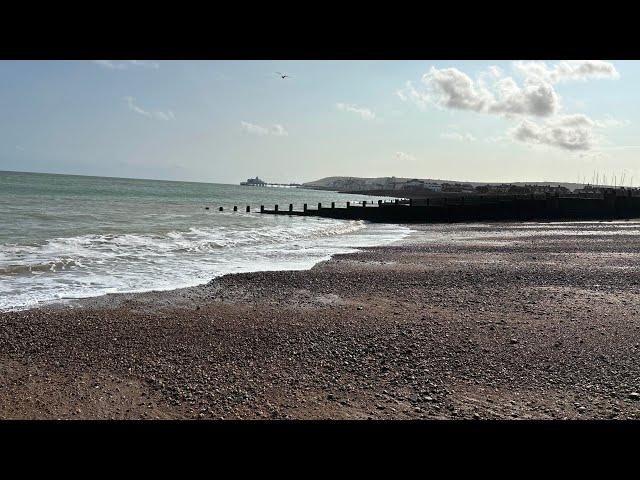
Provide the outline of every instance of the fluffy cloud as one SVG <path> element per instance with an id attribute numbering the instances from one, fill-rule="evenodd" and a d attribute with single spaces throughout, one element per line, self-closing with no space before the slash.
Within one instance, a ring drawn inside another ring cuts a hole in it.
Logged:
<path id="1" fill-rule="evenodd" d="M 544 80 L 528 80 L 526 84 L 521 87 L 510 77 L 501 78 L 496 81 L 492 91 L 486 86 L 484 78 L 476 82 L 463 72 L 455 68 L 437 69 L 433 67 L 422 78 L 428 93 L 413 92 L 410 97 L 406 92 L 402 92 L 401 98 L 419 98 L 423 104 L 429 100 L 438 105 L 453 109 L 469 110 L 481 113 L 486 113 L 506 115 L 523 115 L 546 116 L 554 114 L 558 108 L 558 97 L 552 85 Z M 487 73 L 492 77 L 498 79 L 501 75 L 501 71 L 494 67 Z"/>
<path id="2" fill-rule="evenodd" d="M 339 110 L 355 113 L 359 115 L 364 119 L 368 120 L 372 120 L 376 118 L 375 113 L 369 109 L 364 107 L 359 107 L 356 105 L 351 104 L 337 103 L 335 107 Z"/>
<path id="3" fill-rule="evenodd" d="M 464 110 L 499 116 L 518 121 L 518 125 L 508 131 L 509 138 L 526 143 L 546 145 L 567 150 L 589 150 L 599 139 L 595 129 L 624 125 L 624 123 L 609 117 L 601 121 L 595 121 L 584 115 L 563 115 L 560 98 L 553 86 L 559 82 L 582 81 L 598 78 L 620 78 L 612 63 L 595 60 L 583 61 L 565 61 L 549 66 L 544 62 L 513 62 L 513 68 L 522 77 L 519 82 L 507 75 L 497 66 L 491 66 L 479 74 L 475 80 L 457 68 L 432 68 L 422 76 L 423 87 L 418 89 L 410 82 L 395 93 L 401 100 L 414 103 L 423 109 L 430 105 L 453 110 Z M 453 132 L 441 134 L 443 139 L 475 141 L 472 135 Z M 533 118 L 543 119 L 534 122 Z"/>
<path id="4" fill-rule="evenodd" d="M 594 132 L 595 122 L 585 115 L 577 114 L 579 115 L 567 115 L 561 116 L 548 120 L 541 124 L 526 120 L 521 121 L 519 125 L 509 131 L 512 138 L 525 143 L 548 145 L 571 151 L 589 150 L 596 140 Z"/>
<path id="5" fill-rule="evenodd" d="M 286 136 L 289 134 L 283 126 L 279 124 L 275 124 L 270 127 L 266 127 L 255 124 L 249 123 L 250 122 L 241 121 L 241 126 L 244 131 L 250 134 L 261 136 L 271 135 L 276 136 Z"/>
<path id="6" fill-rule="evenodd" d="M 170 110 L 166 111 L 148 111 L 143 109 L 135 104 L 135 99 L 129 96 L 124 98 L 130 110 L 141 115 L 151 118 L 167 121 L 175 119 L 174 113 Z"/>
<path id="7" fill-rule="evenodd" d="M 604 61 L 596 60 L 574 60 L 560 62 L 552 67 L 547 66 L 545 62 L 533 61 L 535 62 L 514 62 L 514 66 L 517 71 L 526 78 L 542 80 L 553 83 L 573 80 L 576 81 L 585 81 L 589 79 L 608 78 L 616 79 L 620 77 L 613 64 Z"/>
<path id="8" fill-rule="evenodd" d="M 498 98 L 493 101 L 488 107 L 488 113 L 492 113 L 510 115 L 530 115 L 542 117 L 552 115 L 558 110 L 559 104 L 558 97 L 552 85 L 544 81 L 536 82 L 529 82 L 520 88 L 511 77 L 506 77 L 496 82 L 496 89 L 498 93 Z"/>

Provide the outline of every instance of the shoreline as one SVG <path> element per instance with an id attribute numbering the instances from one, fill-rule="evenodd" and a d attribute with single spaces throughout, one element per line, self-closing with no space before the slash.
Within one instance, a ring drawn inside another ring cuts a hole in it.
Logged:
<path id="1" fill-rule="evenodd" d="M 201 287 L 222 276 L 243 273 L 250 273 L 262 271 L 297 271 L 310 269 L 319 263 L 329 260 L 335 255 L 339 255 L 344 251 L 355 252 L 359 249 L 370 247 L 365 239 L 363 245 L 347 246 L 335 246 L 329 247 L 332 252 L 317 258 L 313 257 L 299 266 L 289 258 L 285 257 L 277 264 L 271 264 L 267 263 L 260 268 L 253 269 L 245 264 L 240 264 L 236 267 L 241 271 L 213 274 L 207 279 L 202 279 L 199 283 L 176 286 L 165 288 L 138 289 L 127 291 L 109 292 L 77 297 L 72 297 L 44 300 L 39 303 L 27 306 L 19 305 L 0 310 L 0 314 L 4 313 L 51 308 L 55 309 L 74 308 L 81 307 L 85 305 L 107 304 L 111 303 L 110 299 L 121 296 L 128 297 L 147 294 L 172 295 L 172 292 Z M 374 223 L 363 221 L 364 227 L 361 232 L 357 230 L 342 233 L 346 239 L 363 234 L 367 235 L 366 230 L 381 227 Z M 400 238 L 372 246 L 379 246 L 396 243 L 412 233 L 411 225 L 396 225 L 407 230 L 404 232 L 395 234 Z M 315 248 L 322 245 L 322 239 L 318 239 Z M 233 250 L 228 253 L 233 256 Z M 283 264 L 288 266 L 283 269 Z"/>
<path id="2" fill-rule="evenodd" d="M 0 418 L 398 418 L 640 418 L 640 403 L 633 394 L 640 391 L 637 335 L 640 330 L 640 235 L 622 234 L 616 224 L 570 224 L 565 234 L 545 225 L 526 235 L 518 235 L 527 226 L 515 224 L 412 226 L 413 232 L 395 245 L 358 248 L 359 252 L 336 255 L 306 270 L 268 271 L 225 275 L 200 286 L 159 292 L 125 293 L 82 299 L 72 308 L 39 308 L 0 313 Z"/>

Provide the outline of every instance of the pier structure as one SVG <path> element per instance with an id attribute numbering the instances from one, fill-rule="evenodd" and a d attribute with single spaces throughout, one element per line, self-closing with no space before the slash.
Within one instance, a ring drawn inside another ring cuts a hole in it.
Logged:
<path id="1" fill-rule="evenodd" d="M 239 182 L 241 186 L 246 186 L 267 187 L 301 187 L 302 185 L 298 183 L 280 183 L 268 182 L 263 180 L 256 176 L 255 178 L 250 178 L 243 182 Z"/>
<path id="2" fill-rule="evenodd" d="M 441 198 L 379 200 L 372 202 L 368 200 L 357 202 L 345 202 L 343 208 L 332 201 L 329 207 L 318 203 L 316 208 L 310 208 L 306 203 L 302 205 L 302 209 L 294 209 L 294 204 L 288 204 L 288 208 L 279 208 L 278 204 L 270 208 L 260 205 L 259 213 L 275 215 L 312 216 L 329 218 L 392 223 L 404 222 L 411 223 L 434 223 L 492 221 L 583 220 L 604 220 L 640 218 L 640 191 L 621 188 L 609 190 L 594 196 L 549 194 L 463 196 Z M 246 206 L 246 211 L 251 212 L 250 206 Z"/>

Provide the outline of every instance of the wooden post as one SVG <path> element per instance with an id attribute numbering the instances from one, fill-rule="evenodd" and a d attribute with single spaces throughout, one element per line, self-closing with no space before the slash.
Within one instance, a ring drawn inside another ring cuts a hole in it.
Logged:
<path id="1" fill-rule="evenodd" d="M 318 205 L 318 209 L 319 211 L 322 207 L 321 208 L 321 204 L 319 201 Z"/>
<path id="2" fill-rule="evenodd" d="M 274 207 L 274 211 L 277 212 L 278 212 L 278 207 L 277 203 Z"/>
<path id="3" fill-rule="evenodd" d="M 350 203 L 348 200 L 346 203 L 346 208 L 348 209 L 350 207 Z"/>
<path id="4" fill-rule="evenodd" d="M 219 211 L 223 211 L 223 207 L 221 205 L 219 208 Z"/>
<path id="5" fill-rule="evenodd" d="M 236 206 L 234 206 L 233 211 L 236 212 L 238 211 L 238 207 Z"/>
<path id="6" fill-rule="evenodd" d="M 293 210 L 293 204 L 289 204 L 289 212 L 292 212 Z"/>
<path id="7" fill-rule="evenodd" d="M 413 205 L 413 201 L 410 197 L 409 202 L 409 206 L 412 207 Z"/>
<path id="8" fill-rule="evenodd" d="M 399 201 L 398 199 L 395 199 L 395 204 L 398 205 Z"/>
<path id="9" fill-rule="evenodd" d="M 335 209 L 335 202 L 331 202 L 331 209 Z"/>
<path id="10" fill-rule="evenodd" d="M 205 207 L 205 210 L 209 210 L 209 207 Z"/>
<path id="11" fill-rule="evenodd" d="M 382 204 L 382 200 L 378 200 L 378 206 L 381 206 Z"/>
<path id="12" fill-rule="evenodd" d="M 306 202 L 303 206 L 303 211 L 306 212 L 307 210 L 307 206 Z"/>
<path id="13" fill-rule="evenodd" d="M 261 205 L 260 208 L 260 213 L 264 213 L 264 205 Z"/>
<path id="14" fill-rule="evenodd" d="M 246 207 L 246 213 L 250 213 L 250 207 L 248 204 Z"/>
<path id="15" fill-rule="evenodd" d="M 363 201 L 362 204 L 363 207 L 366 207 L 367 202 L 365 201 Z"/>

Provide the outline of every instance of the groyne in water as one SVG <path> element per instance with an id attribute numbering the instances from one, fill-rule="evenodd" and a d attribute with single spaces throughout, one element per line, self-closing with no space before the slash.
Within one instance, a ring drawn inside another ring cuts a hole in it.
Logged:
<path id="1" fill-rule="evenodd" d="M 485 196 L 461 196 L 457 198 L 438 198 L 414 200 L 379 201 L 375 203 L 360 202 L 356 204 L 347 202 L 344 207 L 319 204 L 310 208 L 305 204 L 301 210 L 295 210 L 292 204 L 285 206 L 276 205 L 271 209 L 261 206 L 260 213 L 278 215 L 314 216 L 337 219 L 366 220 L 376 222 L 440 223 L 453 222 L 498 221 L 575 220 L 608 220 L 640 217 L 640 192 L 635 190 L 617 189 L 610 189 L 599 194 L 591 196 L 577 195 L 560 195 L 544 194 Z"/>

